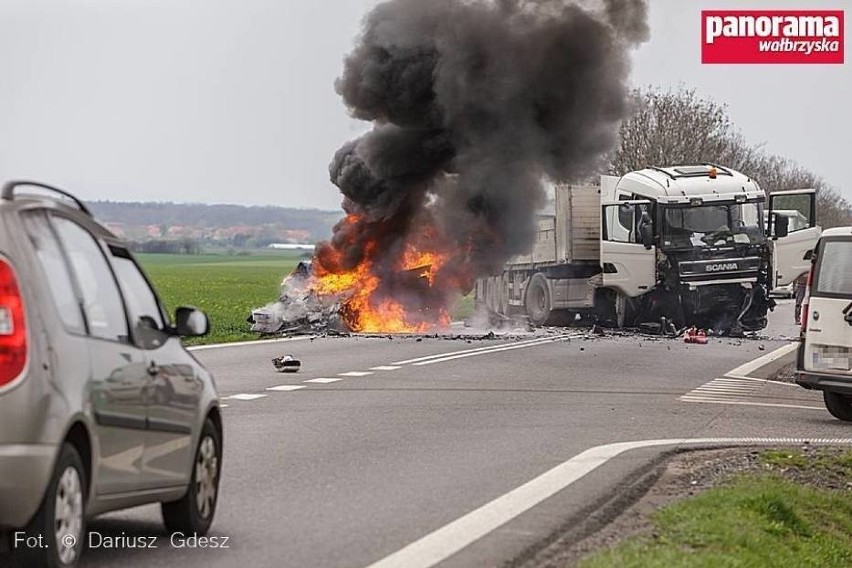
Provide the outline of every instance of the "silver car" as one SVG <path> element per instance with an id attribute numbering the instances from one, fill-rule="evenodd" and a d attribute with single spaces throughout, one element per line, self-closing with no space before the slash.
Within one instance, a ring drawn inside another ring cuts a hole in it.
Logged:
<path id="1" fill-rule="evenodd" d="M 178 308 L 172 325 L 159 299 L 125 244 L 93 219 L 85 205 L 65 191 L 35 182 L 9 182 L 2 189 L 0 200 L 0 565 L 22 561 L 25 566 L 69 567 L 77 565 L 86 543 L 86 520 L 101 513 L 160 501 L 165 526 L 171 531 L 202 535 L 209 530 L 216 508 L 222 458 L 222 421 L 213 378 L 183 347 L 179 337 L 204 335 L 210 327 L 205 313 L 193 308 Z"/>

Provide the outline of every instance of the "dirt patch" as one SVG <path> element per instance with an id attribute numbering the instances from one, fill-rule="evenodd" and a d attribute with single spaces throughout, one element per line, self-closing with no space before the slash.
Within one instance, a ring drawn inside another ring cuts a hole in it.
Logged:
<path id="1" fill-rule="evenodd" d="M 774 449 L 772 454 L 779 459 L 770 460 L 760 457 L 766 449 L 744 448 L 688 452 L 674 456 L 661 470 L 659 478 L 642 497 L 603 528 L 579 542 L 571 543 L 559 538 L 521 566 L 525 568 L 564 568 L 575 565 L 583 558 L 598 551 L 615 546 L 628 538 L 638 536 L 654 537 L 654 526 L 650 519 L 655 511 L 675 501 L 696 495 L 713 487 L 723 486 L 736 475 L 750 473 L 771 473 L 793 482 L 831 490 L 852 492 L 852 478 L 847 470 L 836 470 L 807 466 L 823 456 L 833 456 L 848 452 L 848 448 L 815 448 L 807 444 L 798 447 Z"/>
<path id="2" fill-rule="evenodd" d="M 773 378 L 773 380 L 790 383 L 794 383 L 795 379 L 796 363 L 790 363 L 779 370 Z"/>

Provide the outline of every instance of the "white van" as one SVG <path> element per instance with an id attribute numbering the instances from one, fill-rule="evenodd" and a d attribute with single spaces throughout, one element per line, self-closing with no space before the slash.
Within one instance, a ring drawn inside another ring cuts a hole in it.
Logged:
<path id="1" fill-rule="evenodd" d="M 802 337 L 798 355 L 796 382 L 805 388 L 822 390 L 826 407 L 833 416 L 841 420 L 852 422 L 852 226 L 825 230 L 814 252 L 808 288 L 808 296 L 803 307 L 802 320 Z"/>

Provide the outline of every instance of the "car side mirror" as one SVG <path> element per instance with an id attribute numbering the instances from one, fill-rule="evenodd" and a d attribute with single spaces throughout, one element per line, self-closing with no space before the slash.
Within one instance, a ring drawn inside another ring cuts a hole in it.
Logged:
<path id="1" fill-rule="evenodd" d="M 175 321 L 176 323 L 175 328 L 177 335 L 185 337 L 196 337 L 206 335 L 209 331 L 209 320 L 206 314 L 202 311 L 196 308 L 190 307 L 180 307 L 176 309 Z"/>
<path id="2" fill-rule="evenodd" d="M 788 236 L 789 232 L 789 218 L 783 215 L 778 215 L 776 214 L 774 218 L 774 238 L 782 238 Z"/>

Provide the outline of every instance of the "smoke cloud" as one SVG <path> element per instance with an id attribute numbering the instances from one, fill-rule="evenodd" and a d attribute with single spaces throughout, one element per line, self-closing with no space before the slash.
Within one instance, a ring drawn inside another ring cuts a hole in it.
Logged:
<path id="1" fill-rule="evenodd" d="M 553 0 L 390 0 L 375 7 L 365 20 L 364 29 L 352 53 L 347 56 L 336 89 L 354 117 L 374 123 L 370 133 L 341 147 L 330 165 L 331 180 L 342 191 L 347 218 L 337 226 L 331 242 L 319 246 L 317 260 L 322 272 L 348 271 L 368 259 L 385 280 L 393 280 L 403 242 L 453 251 L 444 273 L 460 291 L 471 286 L 476 276 L 496 272 L 510 256 L 529 251 L 535 235 L 535 213 L 546 201 L 542 181 L 577 181 L 601 170 L 603 157 L 614 147 L 619 124 L 628 112 L 629 49 L 648 38 L 645 1 L 609 0 L 582 3 Z M 387 284 L 399 294 L 399 285 Z"/>

